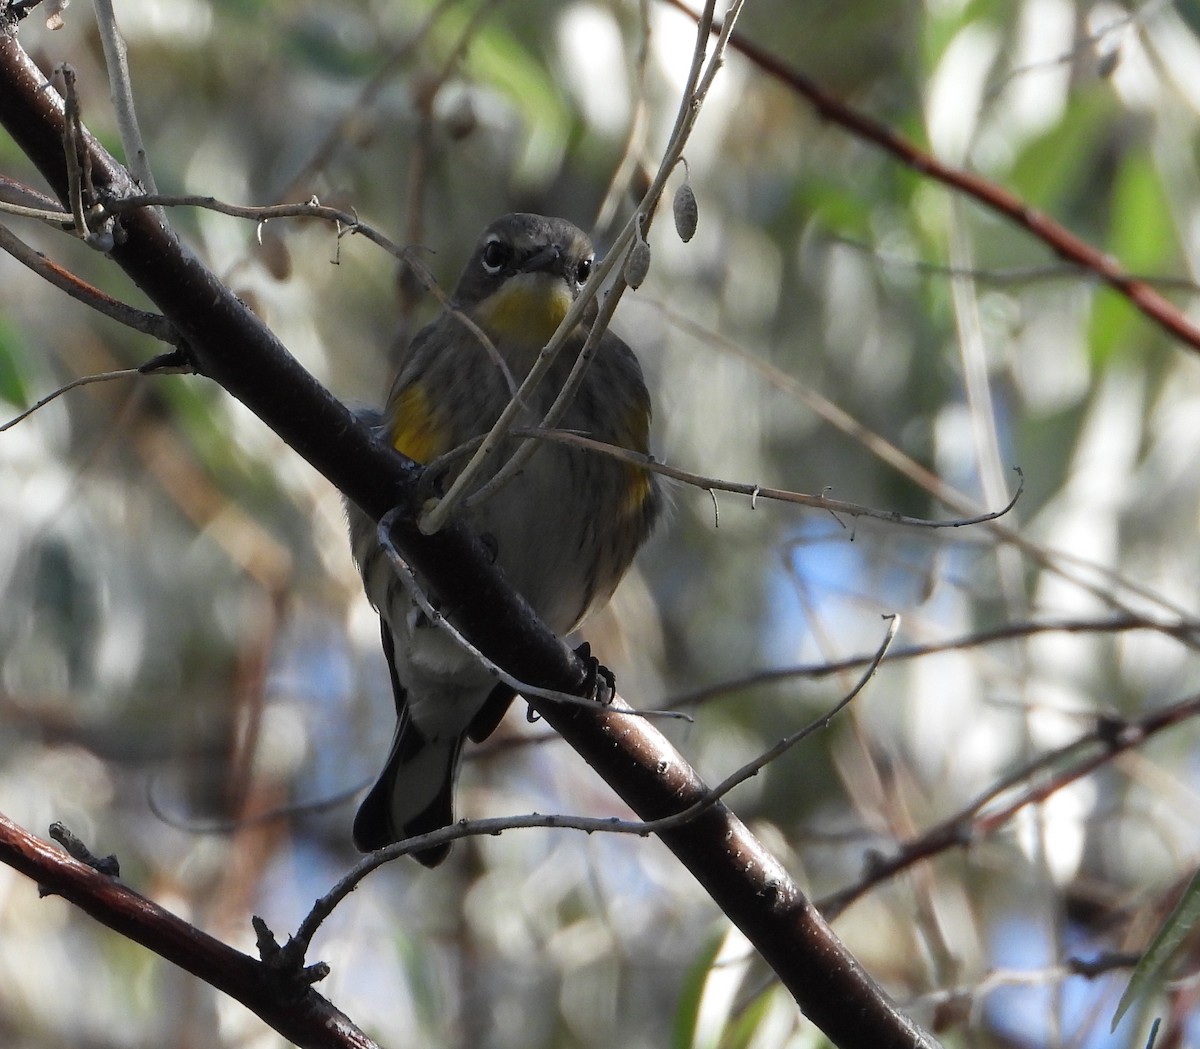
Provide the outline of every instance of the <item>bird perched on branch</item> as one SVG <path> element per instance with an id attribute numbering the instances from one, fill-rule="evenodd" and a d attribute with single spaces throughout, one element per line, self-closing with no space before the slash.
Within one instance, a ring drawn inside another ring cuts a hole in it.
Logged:
<path id="1" fill-rule="evenodd" d="M 587 235 L 564 219 L 510 213 L 486 228 L 457 284 L 449 308 L 413 338 L 383 410 L 360 413 L 382 438 L 412 460 L 428 464 L 489 431 L 593 273 L 594 253 Z M 662 502 L 656 474 L 595 451 L 542 441 L 519 472 L 487 499 L 455 511 L 488 548 L 507 580 L 554 632 L 568 634 L 608 600 L 656 521 Z M 354 823 L 354 843 L 364 852 L 453 823 L 453 794 L 465 739 L 482 740 L 495 728 L 513 696 L 476 659 L 428 619 L 391 566 L 378 542 L 375 522 L 348 503 L 351 544 L 368 596 L 380 614 L 384 650 L 389 662 L 398 722 L 385 768 L 360 807 Z M 652 406 L 636 355 L 621 339 L 606 331 L 558 427 L 635 452 L 647 453 Z M 582 348 L 596 311 L 594 301 L 541 382 L 521 407 L 513 429 L 537 427 L 558 394 Z M 521 442 L 509 437 L 481 478 L 488 480 Z M 456 478 L 468 456 L 454 458 L 434 482 L 443 490 Z M 414 854 L 425 866 L 437 866 L 449 852 L 448 843 Z M 488 335 L 493 352 L 463 318 Z"/>

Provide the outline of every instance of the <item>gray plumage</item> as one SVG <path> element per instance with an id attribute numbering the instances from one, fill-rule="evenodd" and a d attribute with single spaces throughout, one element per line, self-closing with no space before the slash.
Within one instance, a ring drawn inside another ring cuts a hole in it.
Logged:
<path id="1" fill-rule="evenodd" d="M 461 519 L 484 540 L 504 574 L 550 628 L 568 634 L 608 599 L 652 528 L 662 506 L 657 476 L 598 453 L 541 442 L 523 470 L 482 504 L 461 511 Z M 354 841 L 364 851 L 453 823 L 453 791 L 465 738 L 483 739 L 498 721 L 511 695 L 453 640 L 426 620 L 393 572 L 376 540 L 376 524 L 348 503 L 351 544 L 368 596 L 380 613 L 397 709 L 397 728 L 386 767 L 356 815 Z M 452 307 L 467 315 L 489 335 L 515 383 L 519 384 L 591 272 L 592 248 L 586 236 L 566 220 L 517 213 L 497 220 L 482 235 L 452 297 Z M 384 411 L 361 413 L 378 434 L 409 456 L 425 463 L 488 431 L 510 399 L 510 379 L 466 325 L 450 309 L 416 335 L 405 357 Z M 651 406 L 638 361 L 628 345 L 607 332 L 559 428 L 646 453 Z M 520 414 L 515 428 L 537 426 L 556 396 L 583 345 L 590 317 L 574 333 Z M 415 854 L 427 866 L 437 865 L 449 851 L 446 846 Z M 448 487 L 466 457 L 453 459 L 440 487 Z M 507 441 L 487 477 L 507 459 L 519 442 Z"/>

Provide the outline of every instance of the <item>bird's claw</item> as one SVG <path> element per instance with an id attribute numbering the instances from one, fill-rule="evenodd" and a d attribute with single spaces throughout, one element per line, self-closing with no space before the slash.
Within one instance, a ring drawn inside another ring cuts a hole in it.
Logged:
<path id="1" fill-rule="evenodd" d="M 591 652 L 590 643 L 584 641 L 575 651 L 577 656 L 583 660 L 588 668 L 587 676 L 582 695 L 587 698 L 606 706 L 610 704 L 616 694 L 615 676 L 611 670 L 600 662 Z"/>

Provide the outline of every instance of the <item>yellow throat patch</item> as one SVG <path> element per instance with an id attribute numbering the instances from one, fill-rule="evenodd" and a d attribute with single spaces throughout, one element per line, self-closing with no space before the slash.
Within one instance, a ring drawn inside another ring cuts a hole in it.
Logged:
<path id="1" fill-rule="evenodd" d="M 569 290 L 562 278 L 545 273 L 527 273 L 510 278 L 494 293 L 478 305 L 474 311 L 476 320 L 493 338 L 507 342 L 541 346 L 546 344 L 566 315 L 573 301 Z"/>

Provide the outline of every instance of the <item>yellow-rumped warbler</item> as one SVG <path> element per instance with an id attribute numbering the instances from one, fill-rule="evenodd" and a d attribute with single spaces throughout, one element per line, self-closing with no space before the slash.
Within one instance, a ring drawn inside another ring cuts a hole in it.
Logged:
<path id="1" fill-rule="evenodd" d="M 405 356 L 383 412 L 367 411 L 360 415 L 404 455 L 424 464 L 487 432 L 511 399 L 509 376 L 454 310 L 460 311 L 488 335 L 516 384 L 522 381 L 591 274 L 595 258 L 588 236 L 564 219 L 510 213 L 486 228 L 452 296 L 452 307 L 416 335 Z M 381 615 L 384 650 L 390 664 L 398 721 L 387 764 L 356 815 L 353 840 L 363 852 L 453 823 L 453 792 L 465 739 L 482 740 L 496 727 L 513 694 L 426 617 L 395 574 L 377 541 L 374 522 L 348 503 L 351 543 L 368 596 Z M 469 528 L 480 536 L 508 580 L 552 630 L 565 635 L 607 601 L 653 527 L 662 503 L 655 474 L 584 449 L 542 444 L 520 471 L 491 497 L 459 512 Z M 652 407 L 637 358 L 624 341 L 606 332 L 559 427 L 638 452 L 647 452 Z M 583 345 L 595 308 L 572 334 L 543 381 L 523 405 L 516 427 L 537 426 L 562 386 Z M 426 866 L 437 866 L 450 850 L 448 844 L 414 854 Z M 494 458 L 503 462 L 518 445 L 514 438 Z M 455 460 L 443 481 L 452 481 L 466 458 Z"/>

